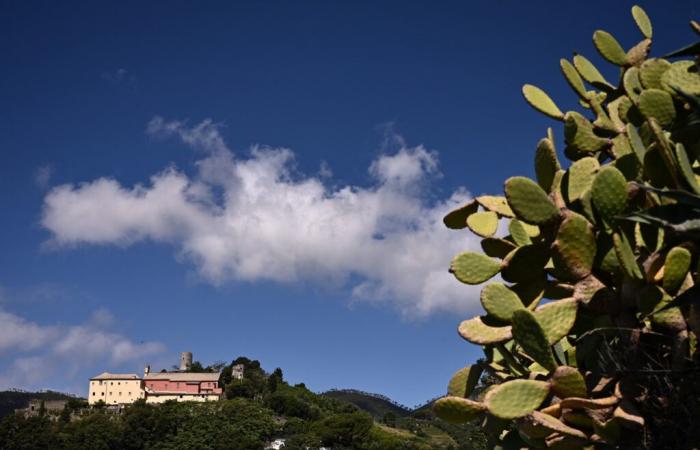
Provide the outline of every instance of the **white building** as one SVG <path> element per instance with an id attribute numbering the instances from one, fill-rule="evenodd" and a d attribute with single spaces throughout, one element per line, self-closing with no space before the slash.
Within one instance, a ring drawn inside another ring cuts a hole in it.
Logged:
<path id="1" fill-rule="evenodd" d="M 88 398 L 88 404 L 93 405 L 101 400 L 108 405 L 127 404 L 146 397 L 142 379 L 137 374 L 117 374 L 106 372 L 90 379 Z"/>

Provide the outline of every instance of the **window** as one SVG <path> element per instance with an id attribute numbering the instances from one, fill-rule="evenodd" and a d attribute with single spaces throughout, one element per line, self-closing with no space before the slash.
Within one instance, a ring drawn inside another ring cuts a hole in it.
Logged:
<path id="1" fill-rule="evenodd" d="M 91 394 L 94 396 L 97 394 L 94 392 Z"/>
<path id="2" fill-rule="evenodd" d="M 111 390 L 109 393 L 110 397 L 112 394 Z"/>
<path id="3" fill-rule="evenodd" d="M 113 385 L 113 382 L 110 382 L 110 385 Z"/>
<path id="4" fill-rule="evenodd" d="M 104 392 L 103 393 L 102 391 L 101 396 L 104 396 Z"/>
<path id="5" fill-rule="evenodd" d="M 122 392 L 120 391 L 119 390 L 118 395 L 121 396 Z"/>
<path id="6" fill-rule="evenodd" d="M 128 395 L 131 396 L 131 392 L 128 392 Z"/>
<path id="7" fill-rule="evenodd" d="M 120 382 L 118 382 L 118 385 L 120 385 Z"/>

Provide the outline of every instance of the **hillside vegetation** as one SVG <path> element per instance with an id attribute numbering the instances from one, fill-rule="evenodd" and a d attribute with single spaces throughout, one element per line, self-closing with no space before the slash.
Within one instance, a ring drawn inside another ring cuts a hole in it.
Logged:
<path id="1" fill-rule="evenodd" d="M 155 406 L 141 401 L 127 407 L 123 413 L 117 414 L 102 405 L 91 408 L 71 402 L 65 411 L 55 416 L 44 415 L 35 417 L 11 414 L 0 421 L 0 449 L 21 449 L 262 449 L 274 439 L 285 438 L 285 449 L 331 447 L 335 449 L 460 449 L 485 448 L 485 437 L 475 427 L 450 425 L 428 414 L 419 417 L 385 415 L 381 418 L 346 401 L 313 393 L 302 384 L 291 385 L 284 380 L 281 368 L 268 374 L 261 368 L 259 362 L 245 358 L 238 358 L 229 365 L 205 367 L 201 370 L 222 370 L 226 398 L 222 401 L 205 403 L 173 402 Z M 231 366 L 239 363 L 246 367 L 243 380 L 231 379 Z M 394 404 L 386 398 L 383 403 Z"/>

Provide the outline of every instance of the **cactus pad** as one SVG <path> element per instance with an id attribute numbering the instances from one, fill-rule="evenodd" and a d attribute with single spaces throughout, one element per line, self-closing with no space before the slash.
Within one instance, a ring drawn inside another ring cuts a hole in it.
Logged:
<path id="1" fill-rule="evenodd" d="M 552 345 L 559 341 L 569 333 L 576 320 L 578 304 L 574 298 L 568 298 L 560 300 L 553 301 L 541 306 L 535 310 L 534 315 L 547 336 L 548 343 Z"/>
<path id="2" fill-rule="evenodd" d="M 561 69 L 567 81 L 573 90 L 583 99 L 587 99 L 587 92 L 582 79 L 580 75 L 576 69 L 569 61 L 565 59 L 560 59 L 560 65 Z"/>
<path id="3" fill-rule="evenodd" d="M 589 409 L 593 410 L 610 408 L 618 404 L 620 400 L 615 396 L 611 396 L 606 398 L 596 399 L 582 398 L 570 397 L 562 400 L 560 404 L 562 409 Z"/>
<path id="4" fill-rule="evenodd" d="M 556 418 L 538 411 L 533 411 L 531 415 L 534 423 L 548 430 L 565 436 L 569 436 L 581 439 L 587 440 L 587 435 L 583 432 L 567 425 Z M 576 442 L 576 446 L 571 448 L 581 448 L 581 442 Z"/>
<path id="5" fill-rule="evenodd" d="M 640 67 L 639 77 L 642 85 L 645 89 L 662 89 L 661 78 L 664 72 L 672 65 L 664 59 L 653 58 L 645 61 Z"/>
<path id="6" fill-rule="evenodd" d="M 501 196 L 496 196 L 484 195 L 476 198 L 476 200 L 484 209 L 495 212 L 502 217 L 507 217 L 511 218 L 514 217 L 514 214 L 507 202 L 506 198 Z"/>
<path id="7" fill-rule="evenodd" d="M 627 54 L 615 38 L 609 33 L 602 30 L 598 30 L 594 32 L 593 41 L 596 48 L 603 57 L 610 62 L 619 66 L 624 66 L 628 64 Z"/>
<path id="8" fill-rule="evenodd" d="M 639 266 L 636 260 L 636 257 L 625 234 L 617 232 L 613 234 L 614 250 L 621 267 L 627 276 L 633 279 L 639 280 L 643 280 L 643 275 Z"/>
<path id="9" fill-rule="evenodd" d="M 547 192 L 551 192 L 553 187 L 553 183 L 557 173 L 561 167 L 556 154 L 553 143 L 549 138 L 544 138 L 538 143 L 535 155 L 535 167 L 536 177 L 540 187 Z"/>
<path id="10" fill-rule="evenodd" d="M 465 398 L 469 396 L 478 382 L 483 370 L 482 365 L 479 364 L 475 365 L 467 366 L 460 369 L 453 374 L 448 386 L 448 396 L 453 396 Z"/>
<path id="11" fill-rule="evenodd" d="M 485 406 L 478 402 L 459 397 L 448 396 L 437 400 L 433 407 L 436 415 L 440 418 L 450 423 L 458 424 L 468 422 L 477 419 L 485 411 Z"/>
<path id="12" fill-rule="evenodd" d="M 500 262 L 480 253 L 470 252 L 466 252 L 456 256 L 452 261 L 450 271 L 460 281 L 466 284 L 478 284 L 483 283 L 498 273 L 500 269 Z"/>
<path id="13" fill-rule="evenodd" d="M 568 176 L 567 199 L 569 203 L 571 203 L 577 200 L 591 187 L 595 173 L 599 170 L 600 165 L 597 159 L 592 157 L 585 157 L 574 162 L 568 170 Z"/>
<path id="14" fill-rule="evenodd" d="M 591 153 L 599 151 L 609 145 L 609 140 L 598 136 L 594 133 L 593 126 L 584 116 L 574 111 L 571 111 L 566 114 L 564 132 L 565 141 L 571 148 L 587 153 Z"/>
<path id="15" fill-rule="evenodd" d="M 512 318 L 512 333 L 514 339 L 532 359 L 548 370 L 552 371 L 556 369 L 557 365 L 545 333 L 533 313 L 525 309 L 513 311 Z"/>
<path id="16" fill-rule="evenodd" d="M 563 120 L 564 115 L 561 111 L 548 95 L 544 91 L 537 87 L 532 85 L 527 84 L 522 87 L 522 93 L 529 104 L 534 108 L 546 115 L 559 120 Z"/>
<path id="17" fill-rule="evenodd" d="M 516 293 L 502 283 L 492 283 L 485 286 L 482 290 L 480 296 L 481 304 L 490 316 L 503 321 L 510 322 L 513 312 L 525 307 Z"/>
<path id="18" fill-rule="evenodd" d="M 575 67 L 581 75 L 588 83 L 597 88 L 606 91 L 611 91 L 615 89 L 602 75 L 594 65 L 586 58 L 578 54 L 573 57 L 573 63 Z"/>
<path id="19" fill-rule="evenodd" d="M 461 337 L 472 343 L 481 345 L 492 344 L 508 341 L 512 338 L 511 326 L 506 326 L 496 327 L 485 324 L 481 317 L 476 317 L 471 319 L 463 321 L 459 326 L 458 331 Z"/>
<path id="20" fill-rule="evenodd" d="M 683 283 L 690 268 L 691 260 L 692 257 L 690 251 L 683 247 L 678 246 L 671 249 L 667 254 L 664 265 L 663 282 L 662 286 L 665 291 L 674 296 Z"/>
<path id="21" fill-rule="evenodd" d="M 596 241 L 591 224 L 584 218 L 577 214 L 572 214 L 564 220 L 560 226 L 555 240 L 553 244 L 553 248 L 567 273 L 576 280 L 586 277 L 591 273 L 595 256 L 596 248 Z"/>
<path id="22" fill-rule="evenodd" d="M 484 404 L 488 409 L 489 413 L 501 419 L 513 419 L 526 416 L 539 407 L 549 394 L 550 387 L 548 382 L 530 380 L 514 380 L 500 384 L 486 394 L 484 400 Z"/>
<path id="23" fill-rule="evenodd" d="M 661 78 L 661 84 L 662 88 L 670 93 L 675 94 L 677 89 L 681 89 L 684 93 L 695 95 L 700 95 L 700 74 L 698 70 L 698 66 L 692 61 L 687 60 L 673 63 L 670 68 L 664 72 Z"/>
<path id="24" fill-rule="evenodd" d="M 676 112 L 673 100 L 670 94 L 663 90 L 651 88 L 643 90 L 638 99 L 639 105 L 639 109 L 646 118 L 655 118 L 661 125 L 666 127 L 672 124 L 676 116 Z"/>
<path id="25" fill-rule="evenodd" d="M 626 180 L 623 174 L 616 168 L 612 166 L 606 166 L 601 169 L 594 178 L 591 191 L 593 205 L 604 221 L 610 225 L 615 217 L 623 212 L 627 204 L 627 197 Z"/>
<path id="26" fill-rule="evenodd" d="M 683 144 L 679 142 L 676 144 L 675 149 L 676 160 L 682 176 L 685 181 L 692 191 L 697 194 L 700 194 L 700 185 L 693 170 L 692 166 L 685 148 Z"/>
<path id="27" fill-rule="evenodd" d="M 481 241 L 481 246 L 485 254 L 491 257 L 495 257 L 503 259 L 512 251 L 517 247 L 510 241 L 504 239 L 496 238 L 486 238 Z"/>
<path id="28" fill-rule="evenodd" d="M 561 366 L 556 369 L 552 375 L 552 379 L 551 383 L 554 394 L 560 398 L 575 397 L 583 397 L 587 396 L 587 390 L 584 378 L 577 368 L 569 366 Z"/>
<path id="29" fill-rule="evenodd" d="M 513 241 L 519 246 L 529 245 L 532 244 L 532 240 L 525 227 L 523 222 L 513 218 L 510 222 L 508 227 L 510 235 Z"/>
<path id="30" fill-rule="evenodd" d="M 464 229 L 467 225 L 467 219 L 469 215 L 473 214 L 477 211 L 478 207 L 478 203 L 473 199 L 472 201 L 448 213 L 443 219 L 444 224 L 451 229 Z"/>
<path id="31" fill-rule="evenodd" d="M 527 223 L 540 225 L 552 221 L 558 216 L 558 209 L 542 188 L 536 183 L 530 179 L 525 177 L 512 177 L 505 181 L 505 193 L 508 203 L 518 218 Z"/>
<path id="32" fill-rule="evenodd" d="M 653 30 L 651 22 L 645 11 L 641 7 L 634 5 L 631 10 L 634 20 L 638 27 L 641 33 L 648 39 L 652 38 Z"/>
<path id="33" fill-rule="evenodd" d="M 640 79 L 639 75 L 639 71 L 636 67 L 632 67 L 625 71 L 623 78 L 623 85 L 628 97 L 633 101 L 637 103 L 639 96 L 643 89 Z"/>
<path id="34" fill-rule="evenodd" d="M 498 227 L 498 214 L 492 211 L 482 211 L 469 215 L 467 218 L 467 225 L 472 232 L 482 237 L 490 237 L 494 235 Z"/>

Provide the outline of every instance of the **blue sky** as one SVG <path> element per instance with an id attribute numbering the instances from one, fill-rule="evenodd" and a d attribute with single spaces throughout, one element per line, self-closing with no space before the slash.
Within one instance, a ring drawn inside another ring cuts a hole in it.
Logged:
<path id="1" fill-rule="evenodd" d="M 616 71 L 598 58 L 589 38 L 597 27 L 612 32 L 627 49 L 641 38 L 631 19 L 628 2 L 321 2 L 5 2 L 0 7 L 0 48 L 5 69 L 0 77 L 0 103 L 5 113 L 0 123 L 0 207 L 3 212 L 0 249 L 0 387 L 49 388 L 85 393 L 88 377 L 102 371 L 140 371 L 145 361 L 159 367 L 174 364 L 183 349 L 205 363 L 246 355 L 260 360 L 268 370 L 281 366 L 290 382 L 304 382 L 315 391 L 345 387 L 380 392 L 411 406 L 443 393 L 450 373 L 479 356 L 479 351 L 456 336 L 456 324 L 478 311 L 478 289 L 462 286 L 446 274 L 451 255 L 479 245 L 469 234 L 446 231 L 438 222 L 444 212 L 470 195 L 500 192 L 502 180 L 516 174 L 531 175 L 534 145 L 550 125 L 561 140 L 559 126 L 528 108 L 519 89 L 526 82 L 544 87 L 564 110 L 577 105 L 559 72 L 558 60 L 577 51 L 593 59 L 611 80 Z M 698 2 L 676 0 L 643 4 L 655 26 L 654 54 L 662 54 L 693 40 L 686 22 L 700 15 Z"/>

